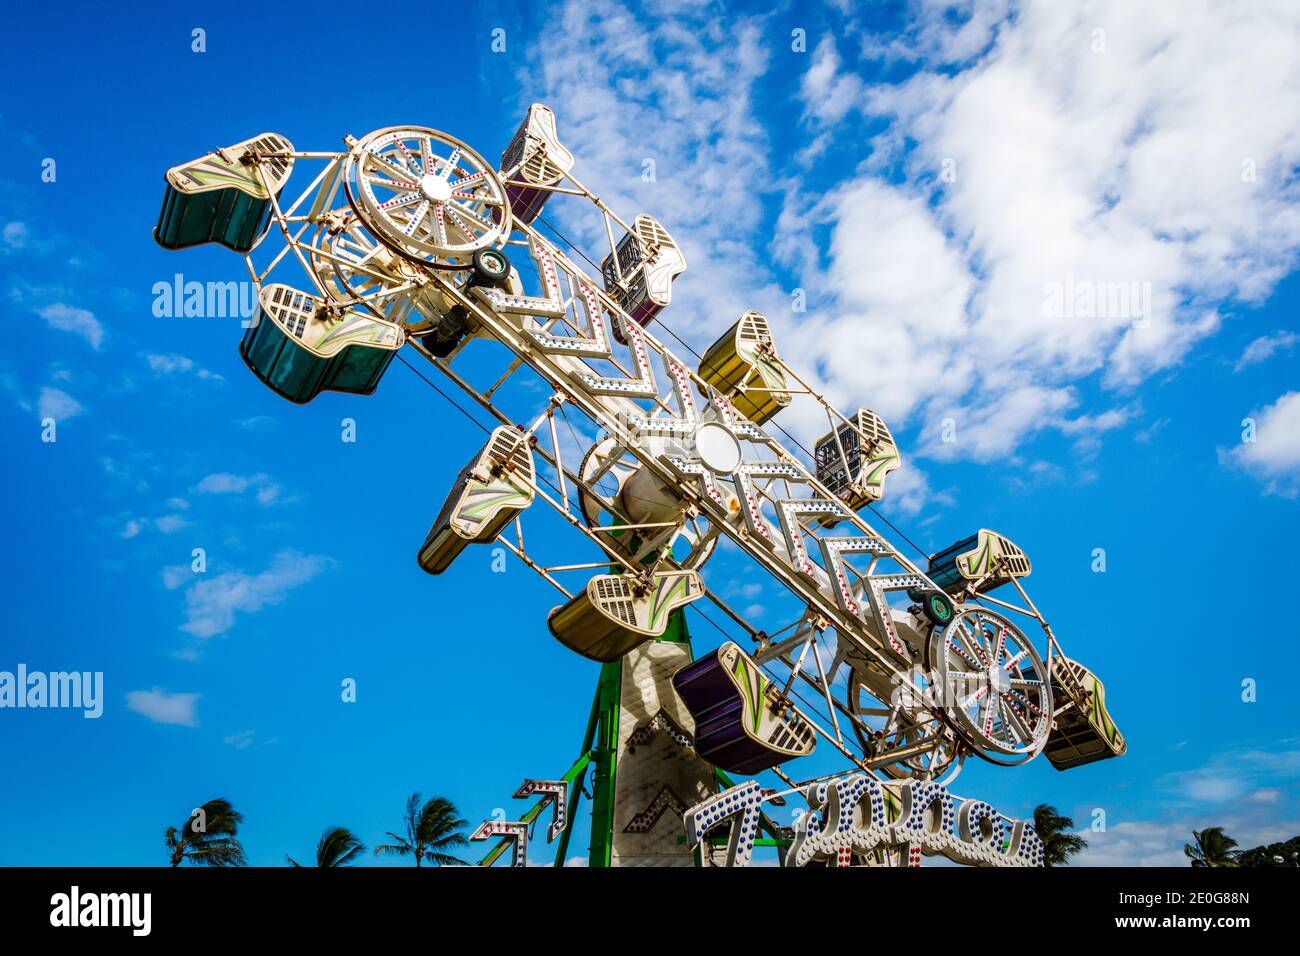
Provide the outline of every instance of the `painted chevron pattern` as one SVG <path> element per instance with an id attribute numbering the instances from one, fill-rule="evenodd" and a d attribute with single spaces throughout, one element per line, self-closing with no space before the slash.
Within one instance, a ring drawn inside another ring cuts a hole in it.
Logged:
<path id="1" fill-rule="evenodd" d="M 656 631 L 660 630 L 660 624 L 678 599 L 688 596 L 690 575 L 683 575 L 661 578 L 657 584 L 652 595 L 649 613 L 649 629 Z"/>
<path id="2" fill-rule="evenodd" d="M 665 812 L 671 811 L 674 817 L 680 818 L 688 808 L 684 800 L 668 785 L 664 785 L 645 809 L 633 816 L 623 832 L 632 833 L 646 833 L 653 829 Z"/>

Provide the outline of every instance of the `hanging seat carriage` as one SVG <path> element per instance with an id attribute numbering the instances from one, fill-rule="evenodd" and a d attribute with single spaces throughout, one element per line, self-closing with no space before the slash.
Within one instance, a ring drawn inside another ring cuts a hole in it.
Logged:
<path id="1" fill-rule="evenodd" d="M 692 602 L 704 594 L 703 582 L 698 572 L 673 570 L 638 574 L 606 574 L 593 577 L 585 588 L 564 605 L 554 608 L 548 616 L 548 626 L 553 636 L 568 648 L 588 658 L 602 662 L 617 661 L 641 643 L 663 636 L 669 624 L 671 612 Z"/>
<path id="2" fill-rule="evenodd" d="M 363 312 L 345 310 L 286 285 L 272 284 L 261 287 L 255 316 L 239 347 L 246 364 L 263 383 L 287 400 L 303 405 L 325 390 L 365 395 L 373 393 L 397 350 L 406 342 L 404 328 Z"/>
<path id="3" fill-rule="evenodd" d="M 987 529 L 981 529 L 973 535 L 962 539 L 930 557 L 928 575 L 937 586 L 950 593 L 957 593 L 969 588 L 980 594 L 999 588 L 1014 579 L 1029 576 L 1032 566 L 1024 552 L 1007 538 Z"/>
<path id="4" fill-rule="evenodd" d="M 814 750 L 817 736 L 810 722 L 761 671 L 757 664 L 731 641 L 679 670 L 672 683 L 696 722 L 695 747 L 701 758 L 728 772 L 754 774 L 794 758 L 806 756 Z"/>
<path id="5" fill-rule="evenodd" d="M 883 497 L 886 476 L 901 465 L 901 457 L 892 434 L 881 417 L 869 409 L 861 408 L 846 422 L 817 441 L 813 450 L 817 477 L 833 493 L 856 512 Z"/>
<path id="6" fill-rule="evenodd" d="M 533 103 L 502 155 L 501 170 L 507 180 L 506 193 L 514 218 L 525 223 L 533 223 L 552 193 L 548 187 L 557 186 L 574 166 L 574 155 L 559 142 L 554 113 L 543 104 Z"/>
<path id="7" fill-rule="evenodd" d="M 785 373 L 779 361 L 770 325 L 764 314 L 756 310 L 747 310 L 738 321 L 706 351 L 698 370 L 701 379 L 724 395 L 738 412 L 756 424 L 764 424 L 790 403 Z"/>
<path id="8" fill-rule="evenodd" d="M 1084 666 L 1058 654 L 1051 661 L 1051 679 L 1056 700 L 1068 702 L 1069 706 L 1058 709 L 1053 730 L 1044 749 L 1045 756 L 1057 770 L 1066 770 L 1096 761 L 1124 755 L 1127 748 L 1125 739 L 1110 716 L 1106 706 L 1104 686 L 1100 680 Z"/>
<path id="9" fill-rule="evenodd" d="M 535 496 L 535 472 L 530 443 L 517 428 L 501 425 L 493 431 L 483 449 L 461 470 L 454 485 L 418 554 L 420 566 L 430 574 L 441 574 L 469 544 L 493 542 L 513 517 L 531 504 Z"/>
<path id="10" fill-rule="evenodd" d="M 287 139 L 274 133 L 264 134 L 219 150 L 169 170 L 165 177 L 167 186 L 159 219 L 153 235 L 161 246 L 174 250 L 209 242 L 217 242 L 241 254 L 250 251 L 269 227 L 272 195 L 278 195 L 293 169 L 292 147 Z"/>
<path id="11" fill-rule="evenodd" d="M 641 214 L 635 218 L 632 228 L 617 245 L 615 252 L 605 257 L 601 265 L 605 290 L 632 320 L 645 328 L 671 301 L 672 281 L 686 269 L 684 255 L 662 224 L 649 215 Z M 624 339 L 616 322 L 615 336 L 620 342 Z"/>

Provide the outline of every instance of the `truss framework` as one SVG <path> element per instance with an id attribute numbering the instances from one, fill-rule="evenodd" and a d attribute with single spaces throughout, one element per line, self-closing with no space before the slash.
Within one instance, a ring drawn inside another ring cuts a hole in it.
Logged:
<path id="1" fill-rule="evenodd" d="M 672 239 L 648 216 L 627 223 L 572 174 L 572 156 L 552 164 L 512 145 L 514 166 L 498 171 L 454 137 L 424 127 L 395 127 L 344 140 L 342 152 L 297 151 L 278 136 L 252 141 L 243 156 L 268 204 L 271 227 L 242 252 L 258 297 L 292 271 L 305 275 L 326 317 L 363 313 L 401 331 L 399 343 L 441 373 L 496 422 L 513 427 L 543 465 L 530 479 L 536 500 L 588 539 L 594 559 L 543 555 L 524 530 L 533 512 L 519 512 L 495 540 L 569 599 L 578 593 L 569 576 L 613 568 L 643 579 L 663 570 L 701 567 L 725 538 L 792 595 L 804 612 L 771 635 L 754 625 L 710 588 L 707 598 L 755 644 L 753 659 L 789 698 L 799 698 L 818 737 L 843 758 L 850 773 L 885 781 L 904 778 L 951 781 L 969 753 L 1010 766 L 1040 753 L 1061 709 L 1088 707 L 1088 692 L 1069 668 L 1054 669 L 1058 640 L 1015 576 L 1010 575 L 1024 606 L 990 597 L 983 585 L 1002 570 L 994 563 L 951 594 L 962 610 L 946 620 L 909 601 L 944 591 L 863 513 L 860 489 L 837 496 L 818 475 L 824 445 L 850 473 L 845 428 L 860 432 L 860 416 L 843 415 L 771 346 L 741 382 L 749 392 L 779 393 L 784 400 L 746 403 L 769 417 L 795 397 L 816 403 L 830 428 L 815 457 L 782 429 L 787 441 L 745 416 L 708 378 L 641 324 L 656 312 L 639 299 L 635 317 L 625 308 L 640 277 L 627 271 Z M 597 219 L 578 228 L 607 242 L 601 265 L 536 216 L 549 195 L 576 197 Z M 542 379 L 550 393 L 543 410 L 521 421 L 500 406 L 498 396 L 529 375 Z M 636 501 L 601 485 L 621 465 L 663 492 Z M 484 339 L 503 345 L 509 353 L 485 384 L 467 349 Z M 1000 611 L 1037 621 L 1046 634 L 1046 661 Z M 285 202 L 281 192 L 288 168 L 319 167 L 305 189 Z M 484 252 L 494 252 L 509 274 L 490 284 L 478 281 Z M 597 445 L 580 458 L 570 410 L 597 434 Z M 539 221 L 603 277 L 599 282 L 533 224 Z M 552 788 L 566 785 L 571 808 L 589 757 Z M 529 190 L 528 221 L 512 216 L 510 199 Z M 448 347 L 439 337 L 454 315 L 460 338 Z M 791 789 L 821 784 L 826 775 L 798 782 L 776 769 Z M 1065 698 L 1053 704 L 1053 683 Z"/>

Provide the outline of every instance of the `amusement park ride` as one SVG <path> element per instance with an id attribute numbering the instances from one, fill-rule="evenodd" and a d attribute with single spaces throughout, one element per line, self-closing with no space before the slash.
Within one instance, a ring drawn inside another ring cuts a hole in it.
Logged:
<path id="1" fill-rule="evenodd" d="M 647 214 L 626 222 L 574 176 L 575 158 L 559 141 L 553 112 L 533 104 L 495 167 L 469 146 L 430 127 L 392 127 L 345 139 L 342 152 L 302 152 L 277 133 L 262 134 L 171 169 L 155 239 L 169 250 L 215 241 L 243 256 L 260 305 L 239 347 L 246 364 L 269 389 L 298 404 L 329 390 L 370 395 L 403 347 L 433 366 L 500 423 L 460 472 L 417 555 L 422 569 L 437 576 L 473 543 L 503 546 L 562 593 L 546 623 L 559 645 L 602 664 L 579 759 L 561 778 L 526 780 L 514 796 L 537 800 L 518 820 L 487 820 L 473 838 L 493 841 L 486 866 L 505 856 L 524 866 L 536 822 L 550 806 L 556 866 L 564 864 L 580 797 L 591 798 L 591 865 L 744 865 L 755 847 L 772 847 L 783 865 L 917 865 L 924 852 L 978 865 L 1040 865 L 1043 851 L 1032 826 L 947 790 L 968 756 L 1010 767 L 1043 753 L 1060 770 L 1125 753 L 1124 739 L 1108 715 L 1101 681 L 1070 659 L 1022 586 L 1030 561 L 1008 538 L 983 528 L 917 565 L 869 522 L 901 455 L 883 419 L 865 407 L 846 417 L 781 358 L 765 315 L 748 310 L 694 363 L 667 348 L 650 330 L 687 263 L 667 229 Z M 786 589 L 803 612 L 774 633 L 753 626 L 704 581 L 701 571 L 724 539 Z M 546 563 L 524 539 L 524 515 L 541 505 L 587 538 L 588 560 Z M 597 262 L 559 236 L 540 215 L 555 196 L 588 214 L 609 249 Z M 828 425 L 812 451 L 774 438 L 774 418 L 794 401 L 816 403 Z M 713 603 L 737 633 L 696 657 L 683 609 Z M 529 420 L 515 420 L 495 400 L 508 381 L 522 375 L 541 379 L 551 397 Z M 570 409 L 589 418 L 599 436 L 580 458 L 558 436 Z M 796 795 L 808 804 L 786 827 L 768 813 Z M 1043 628 L 1045 657 L 1016 624 L 1028 618 Z M 284 194 L 290 177 L 309 165 L 312 179 L 297 196 Z M 811 777 L 796 768 L 819 747 L 823 760 Z M 768 772 L 775 786 L 730 779 Z M 469 380 L 496 359 L 489 385 Z"/>

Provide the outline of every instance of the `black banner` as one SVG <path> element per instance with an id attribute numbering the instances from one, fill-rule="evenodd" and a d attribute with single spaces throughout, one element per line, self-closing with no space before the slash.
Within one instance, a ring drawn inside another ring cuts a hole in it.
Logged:
<path id="1" fill-rule="evenodd" d="M 1297 884 L 1293 872 L 1278 869 L 1083 869 L 1020 870 L 938 867 L 904 870 L 857 868 L 852 872 L 751 870 L 555 869 L 540 867 L 512 871 L 506 868 L 198 869 L 58 868 L 0 869 L 0 926 L 21 933 L 78 934 L 84 942 L 96 938 L 188 940 L 230 932 L 261 937 L 328 940 L 395 935 L 431 939 L 460 923 L 469 943 L 544 933 L 548 927 L 644 931 L 650 918 L 658 938 L 679 917 L 684 928 L 724 906 L 729 926 L 748 929 L 834 929 L 841 915 L 845 934 L 870 929 L 873 917 L 893 933 L 911 922 L 920 937 L 932 943 L 951 932 L 957 944 L 964 933 L 1043 930 L 1079 939 L 1128 934 L 1196 933 L 1225 942 L 1237 933 L 1289 926 Z"/>

